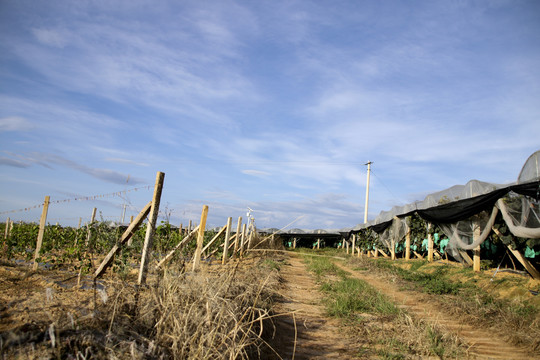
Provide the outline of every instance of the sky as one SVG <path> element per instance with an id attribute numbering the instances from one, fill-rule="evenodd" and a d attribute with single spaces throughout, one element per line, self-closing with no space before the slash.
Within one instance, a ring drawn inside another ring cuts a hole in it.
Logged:
<path id="1" fill-rule="evenodd" d="M 208 227 L 224 226 L 229 216 L 246 218 L 248 206 L 258 227 L 320 229 L 341 229 L 363 223 L 368 161 L 372 161 L 368 218 L 372 221 L 380 211 L 424 199 L 426 195 L 473 179 L 502 184 L 515 181 L 528 156 L 540 148 L 540 1 L 225 1 L 58 1 L 0 0 L 0 220 L 39 221 L 44 196 L 52 198 L 47 221 L 67 225 L 88 221 L 95 206 L 100 220 L 117 221 L 138 213 L 151 198 L 157 171 L 165 172 L 160 218 L 176 225 L 199 221 L 203 204 L 209 205 Z"/>

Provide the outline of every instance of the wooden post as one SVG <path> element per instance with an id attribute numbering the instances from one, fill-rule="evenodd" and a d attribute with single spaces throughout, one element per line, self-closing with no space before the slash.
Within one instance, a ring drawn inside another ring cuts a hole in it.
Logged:
<path id="1" fill-rule="evenodd" d="M 77 229 L 80 229 L 82 221 L 82 217 L 79 217 L 79 221 L 78 224 Z"/>
<path id="2" fill-rule="evenodd" d="M 230 237 L 232 221 L 232 217 L 228 217 L 225 236 L 223 253 L 222 260 L 222 265 L 226 264 L 228 255 L 228 250 Z"/>
<path id="3" fill-rule="evenodd" d="M 395 245 L 396 245 L 395 243 L 395 239 L 392 239 L 391 242 L 391 250 L 390 252 L 391 256 L 391 260 L 396 260 Z"/>
<path id="4" fill-rule="evenodd" d="M 405 259 L 408 260 L 410 260 L 411 250 L 411 235 L 410 230 L 409 230 L 406 235 L 405 255 Z"/>
<path id="5" fill-rule="evenodd" d="M 349 243 L 350 242 L 346 241 L 346 254 L 349 254 Z"/>
<path id="6" fill-rule="evenodd" d="M 247 248 L 250 249 L 252 248 L 253 237 L 255 232 L 254 222 L 254 218 L 252 218 L 250 224 L 249 234 Z"/>
<path id="7" fill-rule="evenodd" d="M 320 249 L 320 238 L 318 238 L 317 241 L 317 249 Z"/>
<path id="8" fill-rule="evenodd" d="M 189 220 L 188 228 L 187 230 L 188 234 L 191 233 L 192 229 L 192 220 Z"/>
<path id="9" fill-rule="evenodd" d="M 182 235 L 183 228 L 183 224 L 181 223 L 179 227 L 179 235 Z"/>
<path id="10" fill-rule="evenodd" d="M 374 251 L 374 257 L 377 258 L 378 258 L 379 255 L 378 248 L 375 248 Z"/>
<path id="11" fill-rule="evenodd" d="M 473 266 L 473 261 L 465 250 L 459 249 L 458 251 L 459 253 L 467 264 L 470 266 Z"/>
<path id="12" fill-rule="evenodd" d="M 387 258 L 390 257 L 389 255 L 385 253 L 382 249 L 378 248 L 377 247 L 377 251 L 381 253 L 383 256 Z"/>
<path id="13" fill-rule="evenodd" d="M 540 273 L 521 253 L 517 250 L 513 250 L 510 246 L 506 245 L 510 251 L 520 262 L 534 279 L 539 280 L 540 280 Z M 501 239 L 503 235 L 501 234 L 499 230 L 494 227 L 492 227 L 492 229 Z"/>
<path id="14" fill-rule="evenodd" d="M 478 273 L 481 269 L 480 249 L 481 249 L 479 244 L 477 247 L 473 249 L 473 270 Z M 481 234 L 480 228 L 478 224 L 475 223 L 473 226 L 474 226 L 473 235 L 473 242 L 479 238 Z"/>
<path id="15" fill-rule="evenodd" d="M 8 217 L 5 224 L 5 231 L 4 236 L 3 253 L 7 256 L 8 244 L 7 240 L 10 235 L 10 230 L 12 226 L 12 223 L 9 217 Z"/>
<path id="16" fill-rule="evenodd" d="M 147 270 L 153 243 L 153 236 L 158 215 L 161 196 L 165 173 L 157 171 L 156 178 L 151 208 L 150 210 L 142 253 L 141 261 L 138 279 L 138 285 L 143 285 L 146 280 Z"/>
<path id="17" fill-rule="evenodd" d="M 434 246 L 433 237 L 430 232 L 432 224 L 430 223 L 429 222 L 427 227 L 428 239 L 428 262 L 433 262 L 434 260 Z"/>
<path id="18" fill-rule="evenodd" d="M 203 255 L 207 249 L 217 240 L 219 236 L 223 234 L 227 228 L 227 226 L 223 226 L 225 227 L 221 228 L 219 232 L 206 244 L 202 250 Z"/>
<path id="19" fill-rule="evenodd" d="M 240 234 L 242 223 L 242 217 L 239 217 L 238 220 L 237 224 L 236 235 L 235 233 L 236 238 L 234 242 L 234 247 L 232 255 L 233 258 L 235 258 L 238 250 L 240 239 Z"/>
<path id="20" fill-rule="evenodd" d="M 9 235 L 10 231 L 10 221 L 11 221 L 9 217 L 8 217 L 5 224 L 5 228 L 4 239 L 7 239 Z"/>
<path id="21" fill-rule="evenodd" d="M 130 217 L 130 224 L 133 222 L 134 218 L 134 217 L 132 214 Z"/>
<path id="22" fill-rule="evenodd" d="M 297 242 L 296 238 L 293 238 L 293 249 L 296 249 L 296 242 Z"/>
<path id="23" fill-rule="evenodd" d="M 90 221 L 90 223 L 87 227 L 87 234 L 86 243 L 85 241 L 86 246 L 88 246 L 90 239 L 91 235 L 90 226 L 94 223 L 96 214 L 97 208 L 94 207 L 92 213 Z M 128 245 L 130 245 L 129 242 Z"/>
<path id="24" fill-rule="evenodd" d="M 143 221 L 149 213 L 152 205 L 152 201 L 150 201 L 141 211 L 134 221 L 132 222 L 124 232 L 117 244 L 114 245 L 102 262 L 94 274 L 94 278 L 99 277 L 110 265 L 115 255 L 120 249 L 121 246 L 130 239 L 135 230 Z"/>
<path id="25" fill-rule="evenodd" d="M 208 205 L 204 205 L 201 215 L 201 219 L 199 225 L 198 235 L 197 242 L 197 246 L 194 257 L 193 266 L 192 270 L 197 271 L 200 265 L 201 254 L 203 246 L 206 223 L 208 212 Z"/>
<path id="26" fill-rule="evenodd" d="M 38 234 L 37 242 L 36 246 L 34 259 L 33 268 L 34 271 L 38 269 L 38 263 L 37 259 L 38 259 L 42 244 L 46 222 L 48 210 L 48 208 L 50 200 L 50 196 L 45 196 L 42 213 L 40 220 L 40 224 Z"/>
<path id="27" fill-rule="evenodd" d="M 243 224 L 242 228 L 242 232 L 240 248 L 240 255 L 242 258 L 244 251 L 245 240 L 247 229 L 247 224 Z"/>
<path id="28" fill-rule="evenodd" d="M 182 248 L 195 234 L 198 230 L 198 225 L 194 230 L 183 239 L 156 265 L 156 271 L 173 256 L 175 252 Z"/>
<path id="29" fill-rule="evenodd" d="M 354 234 L 352 234 L 352 254 L 354 257 L 356 246 L 356 235 Z"/>

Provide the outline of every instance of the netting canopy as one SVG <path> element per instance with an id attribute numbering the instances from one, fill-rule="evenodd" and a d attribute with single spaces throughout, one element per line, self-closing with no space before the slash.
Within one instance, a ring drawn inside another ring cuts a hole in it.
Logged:
<path id="1" fill-rule="evenodd" d="M 530 156 L 522 168 L 516 182 L 504 185 L 472 180 L 464 185 L 459 185 L 428 195 L 424 200 L 407 205 L 394 207 L 389 211 L 382 211 L 374 221 L 358 225 L 352 229 L 353 234 L 367 227 L 378 233 L 382 243 L 389 248 L 402 239 L 407 225 L 404 219 L 411 215 L 416 214 L 427 222 L 438 225 L 449 240 L 448 247 L 449 253 L 459 259 L 459 250 L 469 250 L 477 247 L 484 242 L 491 232 L 498 216 L 502 217 L 512 235 L 522 238 L 536 239 L 540 238 L 540 174 L 539 170 L 540 150 Z"/>

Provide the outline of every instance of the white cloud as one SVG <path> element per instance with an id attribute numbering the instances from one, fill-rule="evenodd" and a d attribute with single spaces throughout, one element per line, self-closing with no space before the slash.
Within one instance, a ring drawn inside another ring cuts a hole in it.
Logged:
<path id="1" fill-rule="evenodd" d="M 244 170 L 240 171 L 244 174 L 257 177 L 266 177 L 271 175 L 271 174 L 265 171 L 255 170 L 249 169 Z"/>
<path id="2" fill-rule="evenodd" d="M 33 28 L 32 32 L 39 42 L 43 44 L 59 48 L 65 47 L 68 42 L 68 37 L 66 33 L 53 29 L 41 29 Z"/>
<path id="3" fill-rule="evenodd" d="M 15 131 L 27 131 L 33 129 L 35 126 L 31 122 L 24 118 L 15 116 L 0 118 L 0 132 Z"/>

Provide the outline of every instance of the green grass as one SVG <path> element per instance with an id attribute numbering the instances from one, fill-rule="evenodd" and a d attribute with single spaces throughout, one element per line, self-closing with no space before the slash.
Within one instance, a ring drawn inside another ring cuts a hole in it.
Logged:
<path id="1" fill-rule="evenodd" d="M 328 314 L 334 316 L 342 318 L 349 317 L 356 313 L 366 313 L 384 315 L 397 314 L 400 310 L 383 295 L 364 281 L 349 277 L 348 273 L 339 268 L 330 258 L 322 257 L 304 256 L 304 260 L 309 271 L 313 272 L 317 276 L 317 280 L 321 285 L 321 290 L 326 294 L 324 301 Z M 324 279 L 328 276 L 337 276 L 339 280 L 334 280 Z"/>
<path id="2" fill-rule="evenodd" d="M 331 275 L 344 276 L 346 273 L 334 264 L 334 263 L 330 258 L 324 257 L 304 256 L 304 261 L 307 266 L 309 271 L 313 272 L 317 277 L 318 279 L 326 275 Z"/>
<path id="3" fill-rule="evenodd" d="M 324 301 L 329 315 L 343 318 L 350 317 L 356 313 L 364 313 L 384 315 L 395 315 L 399 313 L 399 309 L 382 294 L 362 280 L 351 278 L 344 276 L 339 281 L 331 282 L 324 282 L 321 286 L 321 290 L 327 295 Z"/>
<path id="4" fill-rule="evenodd" d="M 418 271 L 419 268 L 426 264 L 426 262 L 415 262 L 409 271 L 394 265 L 391 263 L 380 258 L 376 263 L 378 267 L 389 271 L 397 275 L 404 280 L 416 283 L 424 292 L 441 295 L 446 294 L 458 294 L 460 289 L 464 287 L 464 285 L 460 283 L 451 281 L 446 277 L 447 269 L 443 267 L 438 267 L 431 273 L 426 273 Z"/>

